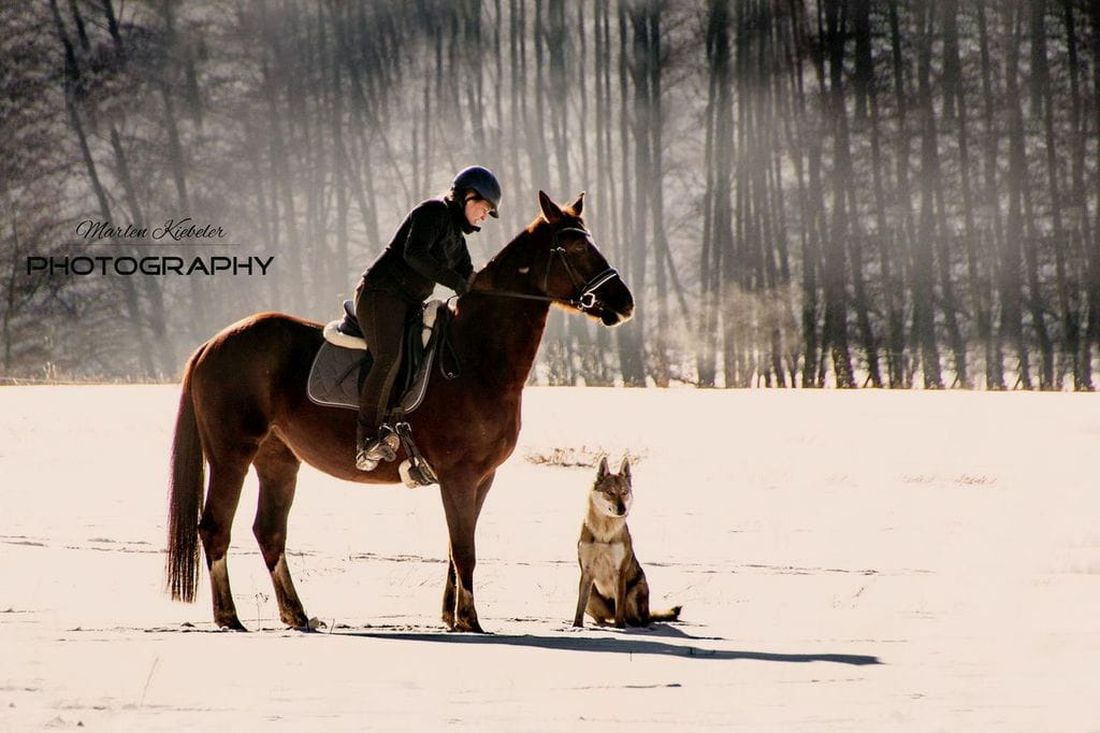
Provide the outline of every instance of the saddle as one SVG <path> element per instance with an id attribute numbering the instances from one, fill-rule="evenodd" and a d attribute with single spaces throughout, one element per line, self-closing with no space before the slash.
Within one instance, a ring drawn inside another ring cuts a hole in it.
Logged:
<path id="1" fill-rule="evenodd" d="M 352 301 L 346 300 L 343 305 L 344 316 L 325 325 L 323 332 L 325 340 L 315 356 L 308 378 L 307 395 L 317 405 L 358 410 L 361 386 L 374 361 L 356 318 Z M 412 309 L 405 327 L 405 345 L 402 362 L 390 403 L 391 417 L 397 421 L 416 410 L 423 401 L 430 375 L 450 312 L 442 301 L 434 300 L 421 307 Z"/>

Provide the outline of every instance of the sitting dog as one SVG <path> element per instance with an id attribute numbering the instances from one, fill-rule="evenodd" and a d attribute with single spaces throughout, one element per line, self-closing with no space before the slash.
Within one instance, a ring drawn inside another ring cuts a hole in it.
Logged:
<path id="1" fill-rule="evenodd" d="M 625 457 L 617 474 L 610 473 L 605 456 L 598 467 L 596 479 L 588 495 L 587 512 L 578 541 L 578 560 L 581 572 L 578 600 L 573 625 L 582 628 L 585 611 L 599 624 L 614 622 L 615 627 L 646 626 L 652 621 L 673 621 L 678 619 L 682 606 L 659 612 L 651 612 L 649 606 L 649 588 L 643 571 L 633 551 L 632 540 L 626 522 L 632 500 L 631 473 L 629 459 Z"/>

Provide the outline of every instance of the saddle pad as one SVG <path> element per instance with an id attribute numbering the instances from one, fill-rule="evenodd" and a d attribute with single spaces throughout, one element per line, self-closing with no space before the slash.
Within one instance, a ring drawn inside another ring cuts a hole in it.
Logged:
<path id="1" fill-rule="evenodd" d="M 370 359 L 369 353 L 361 350 L 342 348 L 325 341 L 315 357 L 308 377 L 307 394 L 311 401 L 319 405 L 357 410 L 359 405 L 358 376 L 363 359 Z M 419 407 L 425 395 L 439 340 L 437 336 L 438 329 L 434 326 L 444 319 L 438 319 L 433 325 L 432 334 L 419 367 L 399 403 L 393 408 L 395 419 L 409 414 Z"/>
<path id="2" fill-rule="evenodd" d="M 358 377 L 360 366 L 367 352 L 338 347 L 324 341 L 313 361 L 308 380 L 307 393 L 311 401 L 318 405 L 354 409 L 358 409 L 359 400 Z"/>

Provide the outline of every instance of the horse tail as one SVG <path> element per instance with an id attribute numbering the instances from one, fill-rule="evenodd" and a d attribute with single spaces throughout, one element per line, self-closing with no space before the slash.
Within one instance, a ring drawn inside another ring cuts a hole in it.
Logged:
<path id="1" fill-rule="evenodd" d="M 194 602 L 199 572 L 198 524 L 203 503 L 204 462 L 202 445 L 197 423 L 191 387 L 192 376 L 197 359 L 202 352 L 201 347 L 190 359 L 185 369 L 172 449 L 169 500 L 166 575 L 166 588 L 173 600 Z"/>

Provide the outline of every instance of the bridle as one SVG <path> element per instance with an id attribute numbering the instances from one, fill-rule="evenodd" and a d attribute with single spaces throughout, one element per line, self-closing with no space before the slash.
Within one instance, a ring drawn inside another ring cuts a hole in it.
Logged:
<path id="1" fill-rule="evenodd" d="M 575 289 L 575 295 L 569 298 L 547 295 L 540 295 L 498 290 L 478 290 L 477 293 L 565 304 L 586 312 L 601 305 L 595 292 L 601 287 L 612 280 L 621 279 L 617 269 L 610 267 L 583 282 L 570 264 L 566 251 L 560 242 L 563 235 L 578 234 L 591 242 L 591 234 L 588 230 L 578 227 L 564 227 L 554 232 L 546 269 L 543 277 L 542 290 L 546 292 L 551 269 L 555 261 L 559 261 L 569 277 Z"/>
<path id="2" fill-rule="evenodd" d="M 565 304 L 586 312 L 599 306 L 601 310 L 608 308 L 599 301 L 596 291 L 605 284 L 616 279 L 622 280 L 616 268 L 609 267 L 586 281 L 582 281 L 569 262 L 565 248 L 560 243 L 562 236 L 576 234 L 591 242 L 591 234 L 588 230 L 578 227 L 564 227 L 554 232 L 545 272 L 543 276 L 542 289 L 546 293 L 551 269 L 555 261 L 560 261 L 575 288 L 575 295 L 569 298 L 491 289 L 469 291 L 473 293 Z M 441 372 L 446 380 L 453 380 L 461 374 L 461 368 L 457 354 L 449 339 L 448 333 L 444 330 L 440 348 L 448 350 L 454 363 L 454 367 L 449 369 L 444 366 L 442 357 L 439 362 Z"/>

